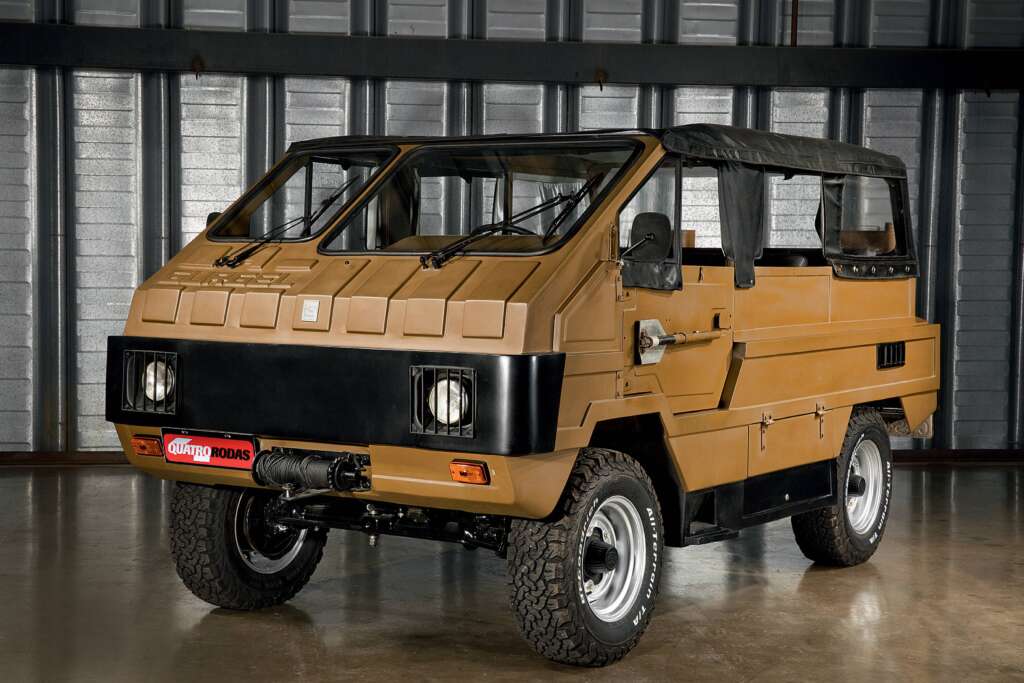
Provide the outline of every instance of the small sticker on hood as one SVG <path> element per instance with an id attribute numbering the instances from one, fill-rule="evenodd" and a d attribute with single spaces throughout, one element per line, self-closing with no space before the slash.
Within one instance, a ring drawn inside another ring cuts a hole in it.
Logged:
<path id="1" fill-rule="evenodd" d="M 301 317 L 301 322 L 317 322 L 319 310 L 319 299 L 305 299 L 302 304 Z"/>

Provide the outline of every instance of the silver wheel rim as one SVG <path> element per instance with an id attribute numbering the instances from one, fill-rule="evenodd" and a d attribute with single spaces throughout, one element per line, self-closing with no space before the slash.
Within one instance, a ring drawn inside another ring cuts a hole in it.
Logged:
<path id="1" fill-rule="evenodd" d="M 882 461 L 879 446 L 871 439 L 862 439 L 855 448 L 851 456 L 846 481 L 847 486 L 846 495 L 847 518 L 853 531 L 862 536 L 873 527 L 877 519 L 883 495 L 884 481 Z M 852 474 L 864 478 L 865 488 L 863 495 L 857 495 L 849 493 L 849 482 Z"/>
<path id="2" fill-rule="evenodd" d="M 597 532 L 603 541 L 613 546 L 619 555 L 614 569 L 605 572 L 597 582 L 584 575 L 584 589 L 589 607 L 596 617 L 606 622 L 616 622 L 622 619 L 634 604 L 642 588 L 647 552 L 643 520 L 635 505 L 626 497 L 615 495 L 602 502 L 592 518 L 586 533 L 587 539 Z"/>
<path id="3" fill-rule="evenodd" d="M 243 493 L 239 498 L 234 517 L 234 536 L 236 548 L 243 564 L 253 571 L 265 575 L 274 574 L 284 569 L 292 563 L 301 550 L 308 530 L 302 529 L 298 531 L 293 542 L 285 543 L 283 547 L 279 544 L 269 553 L 264 539 L 258 538 L 254 524 L 254 503 L 258 502 L 255 496 Z"/>

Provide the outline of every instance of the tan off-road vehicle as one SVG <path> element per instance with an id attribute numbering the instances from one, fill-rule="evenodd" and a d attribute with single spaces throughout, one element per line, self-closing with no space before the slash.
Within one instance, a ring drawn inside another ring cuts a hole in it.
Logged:
<path id="1" fill-rule="evenodd" d="M 541 654 L 561 662 L 599 666 L 620 658 L 634 646 L 652 618 L 666 548 L 733 538 L 743 528 L 789 516 L 801 551 L 816 562 L 850 566 L 867 560 L 878 546 L 888 518 L 893 474 L 889 433 L 927 433 L 939 383 L 939 328 L 915 317 L 915 261 L 905 166 L 893 157 L 850 145 L 709 125 L 658 130 L 465 138 L 335 138 L 296 143 L 272 170 L 136 292 L 123 336 L 109 339 L 106 411 L 132 464 L 175 482 L 169 543 L 179 574 L 190 590 L 212 604 L 243 610 L 287 601 L 308 581 L 321 556 L 329 528 L 417 537 L 490 549 L 507 558 L 512 608 L 522 634 Z"/>

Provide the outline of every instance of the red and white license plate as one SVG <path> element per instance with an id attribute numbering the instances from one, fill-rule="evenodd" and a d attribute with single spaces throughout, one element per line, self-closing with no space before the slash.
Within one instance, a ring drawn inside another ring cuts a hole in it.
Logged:
<path id="1" fill-rule="evenodd" d="M 168 462 L 195 465 L 251 470 L 256 451 L 253 437 L 246 436 L 188 430 L 166 431 L 162 433 L 165 458 Z"/>

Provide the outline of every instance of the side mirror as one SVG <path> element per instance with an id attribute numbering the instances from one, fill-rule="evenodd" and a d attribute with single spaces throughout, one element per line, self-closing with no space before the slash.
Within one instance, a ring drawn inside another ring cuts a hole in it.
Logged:
<path id="1" fill-rule="evenodd" d="M 212 212 L 208 213 L 206 221 L 206 226 L 208 227 L 221 216 L 221 212 L 217 211 Z"/>
<path id="2" fill-rule="evenodd" d="M 666 215 L 654 212 L 642 212 L 635 217 L 631 230 L 631 245 L 620 253 L 620 258 L 628 256 L 630 260 L 648 262 L 660 262 L 665 260 L 672 254 L 672 229 L 671 222 Z"/>

